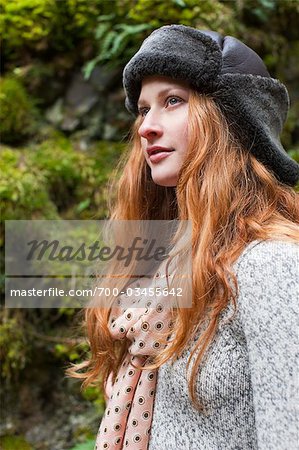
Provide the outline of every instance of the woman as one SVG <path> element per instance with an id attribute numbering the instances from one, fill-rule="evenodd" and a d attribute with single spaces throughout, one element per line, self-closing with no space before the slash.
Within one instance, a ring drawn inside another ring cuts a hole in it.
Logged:
<path id="1" fill-rule="evenodd" d="M 91 359 L 76 369 L 86 368 L 84 374 L 76 372 L 86 385 L 101 376 L 107 397 L 107 407 L 97 438 L 96 449 L 204 450 L 229 449 L 289 450 L 297 448 L 295 405 L 295 347 L 297 342 L 295 304 L 297 294 L 296 275 L 298 260 L 298 202 L 292 187 L 299 179 L 298 163 L 290 159 L 280 144 L 279 135 L 288 110 L 288 96 L 284 85 L 270 77 L 262 61 L 255 52 L 236 39 L 179 25 L 170 25 L 156 30 L 148 37 L 123 71 L 127 108 L 136 115 L 131 149 L 118 185 L 118 196 L 111 214 L 112 219 L 139 220 L 190 220 L 192 224 L 192 307 L 162 308 L 125 308 L 119 299 L 117 307 L 108 310 L 93 308 L 86 310 L 86 322 L 91 348 Z M 167 272 L 164 265 L 157 276 Z"/>

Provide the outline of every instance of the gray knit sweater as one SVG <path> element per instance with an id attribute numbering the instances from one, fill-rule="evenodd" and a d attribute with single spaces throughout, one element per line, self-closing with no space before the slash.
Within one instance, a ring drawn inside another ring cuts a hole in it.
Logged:
<path id="1" fill-rule="evenodd" d="M 207 409 L 207 416 L 193 409 L 189 398 L 186 377 L 186 365 L 190 350 L 186 350 L 182 357 L 172 363 L 166 363 L 159 370 L 149 450 L 294 450 L 299 448 L 296 407 L 298 407 L 298 372 L 296 366 L 298 346 L 298 323 L 297 316 L 298 282 L 297 284 L 299 245 L 277 241 L 255 242 L 246 248 L 235 265 L 239 288 L 237 303 L 238 310 L 234 319 L 225 323 L 225 319 L 231 315 L 232 308 L 230 304 L 222 314 L 219 328 L 212 345 L 202 365 L 202 370 L 197 380 L 197 392 Z"/>

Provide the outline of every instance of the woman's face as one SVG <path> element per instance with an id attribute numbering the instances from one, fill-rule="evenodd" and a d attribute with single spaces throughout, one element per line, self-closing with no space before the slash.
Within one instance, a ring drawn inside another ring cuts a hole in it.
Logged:
<path id="1" fill-rule="evenodd" d="M 138 131 L 141 141 L 142 148 L 147 162 L 151 170 L 152 179 L 157 185 L 170 187 L 176 186 L 178 179 L 178 175 L 186 155 L 188 143 L 188 105 L 190 90 L 187 85 L 169 78 L 158 76 L 152 76 L 144 79 L 142 83 L 142 87 L 138 103 L 139 114 L 142 121 Z"/>

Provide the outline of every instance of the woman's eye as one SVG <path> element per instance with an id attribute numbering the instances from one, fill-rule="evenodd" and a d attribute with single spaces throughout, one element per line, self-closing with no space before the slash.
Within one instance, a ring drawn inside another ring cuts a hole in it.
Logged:
<path id="1" fill-rule="evenodd" d="M 143 107 L 145 108 L 139 108 L 138 112 L 140 116 L 144 117 L 148 112 L 149 110 L 149 108 L 147 108 Z"/>
<path id="2" fill-rule="evenodd" d="M 172 96 L 173 97 L 169 97 L 166 99 L 166 103 L 167 107 L 169 105 L 176 105 L 178 103 L 182 102 L 182 99 L 180 97 L 176 97 Z"/>

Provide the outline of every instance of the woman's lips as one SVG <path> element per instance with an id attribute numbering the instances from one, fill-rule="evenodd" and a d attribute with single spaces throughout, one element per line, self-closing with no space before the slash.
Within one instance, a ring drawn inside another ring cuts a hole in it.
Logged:
<path id="1" fill-rule="evenodd" d="M 154 147 L 149 147 L 147 150 L 148 155 L 151 162 L 156 163 L 170 155 L 174 150 L 173 148 L 169 148 L 157 146 L 152 146 Z"/>
<path id="2" fill-rule="evenodd" d="M 150 162 L 155 163 L 157 163 L 163 159 L 167 158 L 169 156 L 173 153 L 173 150 L 169 150 L 171 151 L 163 151 L 156 154 L 154 154 L 150 156 L 149 157 Z"/>

